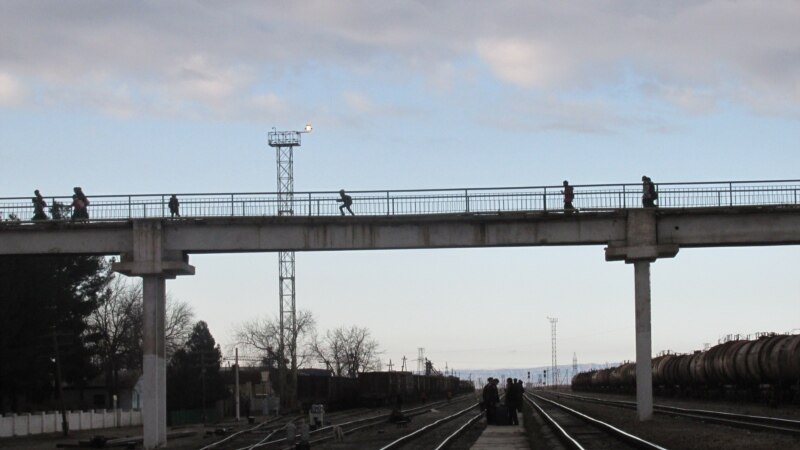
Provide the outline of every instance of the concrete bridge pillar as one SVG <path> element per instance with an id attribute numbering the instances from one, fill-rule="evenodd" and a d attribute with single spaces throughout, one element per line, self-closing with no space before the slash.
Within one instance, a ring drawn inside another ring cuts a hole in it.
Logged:
<path id="1" fill-rule="evenodd" d="M 113 265 L 114 270 L 129 276 L 140 276 L 143 280 L 143 377 L 142 408 L 144 449 L 153 449 L 166 446 L 167 442 L 166 422 L 166 347 L 165 343 L 166 301 L 166 279 L 172 279 L 179 275 L 194 275 L 194 267 L 188 264 L 188 259 L 183 253 L 164 252 L 162 226 L 160 220 L 142 220 L 133 222 L 133 253 L 121 255 L 121 260 Z"/>
<path id="2" fill-rule="evenodd" d="M 674 257 L 678 251 L 678 245 L 659 245 L 657 239 L 656 210 L 652 209 L 628 210 L 625 241 L 611 242 L 606 249 L 606 261 L 622 260 L 634 266 L 635 284 L 635 319 L 636 341 L 636 382 L 637 414 L 640 421 L 648 421 L 652 419 L 653 410 L 652 367 L 651 310 L 650 265 L 660 257 Z"/>

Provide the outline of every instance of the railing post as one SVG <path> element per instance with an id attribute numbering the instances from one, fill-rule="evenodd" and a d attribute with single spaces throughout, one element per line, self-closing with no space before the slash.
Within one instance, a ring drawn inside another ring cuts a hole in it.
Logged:
<path id="1" fill-rule="evenodd" d="M 469 205 L 469 198 L 467 189 L 464 190 L 465 202 L 465 212 L 468 213 L 469 213 L 470 210 Z"/>
<path id="2" fill-rule="evenodd" d="M 165 204 L 164 203 L 164 197 L 165 196 L 161 195 L 161 216 L 162 218 L 165 217 L 165 213 L 164 208 Z"/>
<path id="3" fill-rule="evenodd" d="M 621 205 L 622 203 L 622 209 L 626 209 L 626 185 L 623 184 L 622 187 L 622 200 Z"/>
<path id="4" fill-rule="evenodd" d="M 231 216 L 234 216 L 234 194 L 231 194 Z"/>
<path id="5" fill-rule="evenodd" d="M 543 188 L 543 211 L 547 211 L 547 187 Z"/>
<path id="6" fill-rule="evenodd" d="M 128 199 L 128 219 L 132 219 L 132 208 L 131 197 L 129 194 Z"/>
<path id="7" fill-rule="evenodd" d="M 146 201 L 142 204 L 143 210 L 143 218 L 147 218 L 147 208 L 146 210 L 147 205 Z"/>
<path id="8" fill-rule="evenodd" d="M 732 188 L 732 184 L 733 183 L 729 182 L 729 206 L 733 206 L 733 199 Z"/>
<path id="9" fill-rule="evenodd" d="M 718 199 L 718 207 L 721 207 L 721 192 L 718 191 L 717 193 Z"/>
<path id="10" fill-rule="evenodd" d="M 389 191 L 386 192 L 387 206 L 387 216 L 390 215 L 390 195 Z"/>
<path id="11" fill-rule="evenodd" d="M 312 214 L 312 197 L 310 191 L 308 194 L 308 215 L 311 216 Z"/>

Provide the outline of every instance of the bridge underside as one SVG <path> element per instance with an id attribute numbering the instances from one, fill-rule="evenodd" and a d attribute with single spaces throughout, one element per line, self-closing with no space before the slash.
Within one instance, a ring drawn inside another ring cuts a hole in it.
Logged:
<path id="1" fill-rule="evenodd" d="M 697 247 L 800 244 L 800 207 L 736 207 L 734 208 L 635 210 L 572 214 L 546 213 L 516 213 L 489 215 L 458 214 L 419 216 L 350 216 L 342 218 L 288 216 L 160 219 L 92 223 L 48 222 L 33 224 L 2 223 L 0 227 L 0 254 L 84 254 L 113 255 L 133 252 L 134 245 L 133 222 L 160 223 L 162 230 L 162 248 L 168 252 L 201 253 L 351 250 L 570 245 L 595 245 L 624 246 L 633 227 L 631 217 L 644 215 L 653 217 L 656 223 L 648 243 L 681 247 Z"/>

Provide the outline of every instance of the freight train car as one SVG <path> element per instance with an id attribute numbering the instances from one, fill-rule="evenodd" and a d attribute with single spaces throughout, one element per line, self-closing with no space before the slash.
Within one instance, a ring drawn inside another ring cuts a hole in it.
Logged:
<path id="1" fill-rule="evenodd" d="M 358 374 L 358 387 L 359 391 L 358 396 L 359 403 L 366 406 L 376 406 L 393 403 L 399 395 L 405 401 L 415 400 L 415 376 L 408 372 L 397 372 L 366 372 Z"/>
<path id="2" fill-rule="evenodd" d="M 353 378 L 332 376 L 329 374 L 304 374 L 300 372 L 297 378 L 297 397 L 298 405 L 306 412 L 312 404 L 321 404 L 325 405 L 326 410 L 335 410 L 355 407 L 358 399 L 358 380 Z"/>
<path id="3" fill-rule="evenodd" d="M 712 347 L 705 351 L 699 351 L 689 354 L 666 354 L 651 360 L 654 388 L 661 394 L 673 394 L 678 393 L 699 396 L 735 392 L 751 397 L 767 392 L 771 399 L 779 398 L 800 400 L 800 335 L 764 335 L 755 340 L 733 339 Z M 573 390 L 613 391 L 626 392 L 634 390 L 636 382 L 634 363 L 627 363 L 617 367 L 576 374 L 572 381 Z"/>

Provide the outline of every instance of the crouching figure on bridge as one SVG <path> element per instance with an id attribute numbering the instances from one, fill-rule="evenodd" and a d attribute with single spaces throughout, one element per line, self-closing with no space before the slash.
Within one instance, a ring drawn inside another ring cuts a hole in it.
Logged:
<path id="1" fill-rule="evenodd" d="M 355 215 L 350 207 L 353 204 L 352 197 L 346 194 L 344 189 L 341 189 L 339 192 L 341 198 L 336 201 L 343 203 L 339 208 L 342 216 L 345 216 L 344 210 L 345 208 L 349 211 L 351 215 Z"/>
<path id="2" fill-rule="evenodd" d="M 658 197 L 658 195 L 654 184 L 650 178 L 646 176 L 642 176 L 642 201 L 643 207 L 657 207 L 655 201 Z"/>

